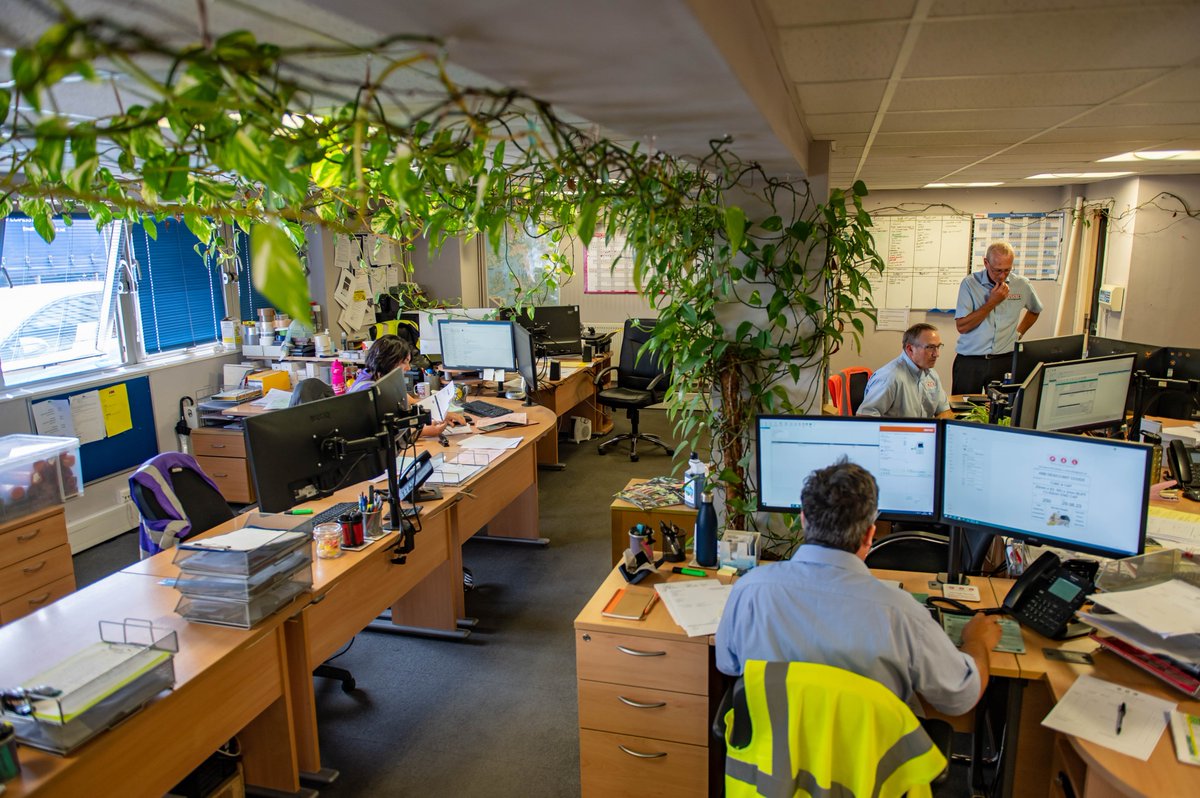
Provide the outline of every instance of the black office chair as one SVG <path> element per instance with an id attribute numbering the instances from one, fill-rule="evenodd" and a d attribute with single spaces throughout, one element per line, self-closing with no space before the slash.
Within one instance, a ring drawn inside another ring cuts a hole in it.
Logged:
<path id="1" fill-rule="evenodd" d="M 167 483 L 164 487 L 176 496 L 183 513 L 191 528 L 183 540 L 213 528 L 233 518 L 235 514 L 218 490 L 213 487 L 194 458 L 185 454 L 171 452 L 154 456 L 138 469 L 143 474 L 150 468 Z M 150 523 L 179 520 L 175 510 L 164 508 L 157 495 L 138 479 L 130 479 L 130 497 L 142 518 Z"/>
<path id="2" fill-rule="evenodd" d="M 616 386 L 599 391 L 597 401 L 606 407 L 626 409 L 631 425 L 631 432 L 614 435 L 598 445 L 598 452 L 603 455 L 607 453 L 607 449 L 623 439 L 631 442 L 630 461 L 638 462 L 637 441 L 644 440 L 663 448 L 668 455 L 674 455 L 674 448 L 658 436 L 639 432 L 639 413 L 641 409 L 660 402 L 670 382 L 669 367 L 662 364 L 657 353 L 643 352 L 643 345 L 651 338 L 656 319 L 626 319 L 624 326 L 619 365 L 604 369 L 595 378 L 595 384 L 599 387 L 613 370 L 617 372 Z"/>
<path id="3" fill-rule="evenodd" d="M 876 541 L 867 555 L 865 562 L 868 567 L 878 569 L 934 573 L 946 571 L 949 561 L 949 539 L 944 535 L 920 531 L 903 531 L 890 534 Z M 968 575 L 980 575 L 991 544 L 992 535 L 967 531 L 963 534 L 962 571 Z"/>

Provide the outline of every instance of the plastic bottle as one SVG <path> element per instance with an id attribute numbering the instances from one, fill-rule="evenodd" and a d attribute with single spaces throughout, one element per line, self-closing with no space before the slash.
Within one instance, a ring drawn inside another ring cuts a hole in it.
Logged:
<path id="1" fill-rule="evenodd" d="M 702 462 L 696 452 L 692 452 L 688 462 L 688 466 L 684 473 L 683 503 L 687 506 L 695 509 L 698 505 L 697 498 L 703 493 L 708 469 L 706 464 Z"/>
<path id="2" fill-rule="evenodd" d="M 697 564 L 706 568 L 716 568 L 717 561 L 716 515 L 711 492 L 705 491 L 702 495 L 702 500 L 698 509 L 694 537 L 694 557 Z"/>
<path id="3" fill-rule="evenodd" d="M 344 366 L 340 360 L 334 360 L 331 366 L 331 384 L 334 391 L 335 395 L 340 395 L 345 393 L 346 389 L 344 378 Z"/>

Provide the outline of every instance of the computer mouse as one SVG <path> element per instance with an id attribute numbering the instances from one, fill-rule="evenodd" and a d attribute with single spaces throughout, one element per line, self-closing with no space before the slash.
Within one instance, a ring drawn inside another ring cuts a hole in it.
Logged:
<path id="1" fill-rule="evenodd" d="M 464 415 L 463 417 L 465 421 L 465 422 L 469 424 L 474 423 L 475 419 L 472 416 L 468 415 Z"/>

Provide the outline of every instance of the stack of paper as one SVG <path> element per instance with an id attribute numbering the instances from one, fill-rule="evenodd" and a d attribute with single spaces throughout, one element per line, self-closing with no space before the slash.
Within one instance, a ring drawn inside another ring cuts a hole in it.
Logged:
<path id="1" fill-rule="evenodd" d="M 1147 530 L 1147 536 L 1161 543 L 1164 547 L 1185 549 L 1191 551 L 1200 551 L 1200 515 L 1153 506 L 1149 510 Z"/>
<path id="2" fill-rule="evenodd" d="M 516 448 L 522 443 L 522 437 L 500 437 L 492 435 L 476 435 L 459 442 L 459 446 L 464 449 L 484 449 L 503 450 Z"/>
<path id="3" fill-rule="evenodd" d="M 716 579 L 702 579 L 659 584 L 654 586 L 676 624 L 683 628 L 689 637 L 701 636 L 715 633 L 732 588 Z"/>

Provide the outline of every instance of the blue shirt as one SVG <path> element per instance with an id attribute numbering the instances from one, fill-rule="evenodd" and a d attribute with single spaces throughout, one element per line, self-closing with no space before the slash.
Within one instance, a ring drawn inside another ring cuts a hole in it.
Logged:
<path id="1" fill-rule="evenodd" d="M 737 581 L 726 606 L 716 636 L 716 665 L 724 673 L 739 676 L 747 659 L 812 662 L 842 668 L 881 682 L 920 714 L 917 693 L 941 712 L 953 715 L 963 714 L 975 704 L 980 692 L 980 676 L 972 658 L 958 650 L 926 609 L 906 592 L 877 580 L 855 554 L 812 544 L 801 545 L 790 561 L 759 566 Z"/>
<path id="2" fill-rule="evenodd" d="M 1023 308 L 1035 313 L 1041 313 L 1043 306 L 1029 281 L 1017 274 L 1010 274 L 1007 280 L 1010 292 L 1006 300 L 993 309 L 977 327 L 970 331 L 959 335 L 956 352 L 961 355 L 982 355 L 1011 353 L 1014 348 L 1017 334 L 1017 327 Z M 985 304 L 994 285 L 985 269 L 963 279 L 960 285 L 955 318 L 962 318 L 977 310 Z"/>
<path id="3" fill-rule="evenodd" d="M 881 367 L 872 374 L 865 389 L 864 398 L 857 411 L 856 415 L 901 418 L 931 418 L 949 409 L 948 400 L 937 373 L 932 370 L 921 370 L 905 352 L 898 357 Z"/>

